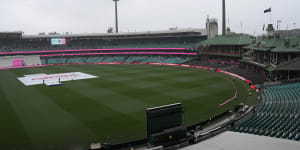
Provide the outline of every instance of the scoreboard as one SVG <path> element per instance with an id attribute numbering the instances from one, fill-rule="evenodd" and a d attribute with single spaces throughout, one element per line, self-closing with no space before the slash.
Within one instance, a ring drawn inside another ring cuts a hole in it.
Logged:
<path id="1" fill-rule="evenodd" d="M 175 103 L 177 104 L 173 104 L 162 106 L 151 108 L 146 109 L 147 129 L 147 136 L 148 144 L 156 146 L 161 145 L 167 145 L 173 142 L 179 141 L 182 139 L 186 138 L 186 128 L 182 125 L 182 121 L 183 105 L 180 103 Z"/>
<path id="2" fill-rule="evenodd" d="M 51 38 L 51 45 L 66 45 L 66 38 Z"/>

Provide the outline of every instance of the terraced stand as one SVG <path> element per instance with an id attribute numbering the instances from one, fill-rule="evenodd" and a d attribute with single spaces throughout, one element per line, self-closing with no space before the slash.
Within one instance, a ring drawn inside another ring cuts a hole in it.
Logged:
<path id="1" fill-rule="evenodd" d="M 261 107 L 256 114 L 246 121 L 237 127 L 233 129 L 233 131 L 246 133 L 260 135 L 293 140 L 300 141 L 300 114 L 299 110 L 300 100 L 300 83 L 294 83 L 290 84 L 272 86 L 268 87 L 264 90 L 262 94 L 263 101 Z"/>
<path id="2" fill-rule="evenodd" d="M 120 62 L 131 63 L 135 62 L 142 63 L 167 63 L 182 64 L 189 61 L 193 59 L 194 58 L 184 57 L 162 57 L 156 56 L 152 57 L 148 56 L 130 57 L 126 56 L 108 56 L 104 57 L 98 56 L 97 57 L 93 56 L 94 57 L 84 57 L 64 58 L 48 58 L 48 64 L 59 64 L 78 63 L 95 63 L 114 62 Z M 46 60 L 45 59 L 41 59 L 41 63 L 44 64 L 46 64 Z"/>

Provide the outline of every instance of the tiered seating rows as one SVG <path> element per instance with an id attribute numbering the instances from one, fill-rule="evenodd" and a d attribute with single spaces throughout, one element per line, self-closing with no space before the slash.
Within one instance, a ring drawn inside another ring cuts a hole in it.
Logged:
<path id="1" fill-rule="evenodd" d="M 238 127 L 237 127 L 232 131 L 242 132 L 252 134 L 268 136 L 293 140 L 300 141 L 300 114 L 299 110 L 300 100 L 300 83 L 294 83 L 292 84 L 288 84 L 276 86 L 267 87 L 262 93 L 263 101 L 261 108 L 258 110 L 257 114 L 253 116 Z"/>
<path id="2" fill-rule="evenodd" d="M 114 62 L 133 63 L 172 63 L 181 64 L 188 61 L 192 60 L 192 58 L 186 57 L 155 57 L 141 56 L 137 57 L 121 56 L 102 57 L 98 56 L 100 57 L 83 57 L 63 58 L 48 58 L 48 64 L 59 64 L 78 63 L 95 63 Z M 45 58 L 41 59 L 42 64 L 47 64 Z"/>

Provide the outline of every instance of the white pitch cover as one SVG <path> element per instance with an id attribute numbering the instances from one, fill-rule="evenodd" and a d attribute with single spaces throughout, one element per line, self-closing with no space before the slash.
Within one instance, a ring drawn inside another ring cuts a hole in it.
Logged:
<path id="1" fill-rule="evenodd" d="M 87 79 L 98 78 L 97 76 L 90 75 L 85 73 L 77 72 L 73 72 L 69 73 L 53 74 L 40 74 L 26 75 L 23 77 L 18 78 L 18 80 L 22 82 L 25 86 L 35 85 L 42 84 L 48 82 L 61 82 L 75 80 Z"/>

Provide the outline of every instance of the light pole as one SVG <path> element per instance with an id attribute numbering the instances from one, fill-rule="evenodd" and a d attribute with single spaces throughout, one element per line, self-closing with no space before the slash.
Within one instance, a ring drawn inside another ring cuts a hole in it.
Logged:
<path id="1" fill-rule="evenodd" d="M 222 35 L 225 35 L 226 33 L 226 4 L 225 0 L 222 0 Z"/>
<path id="2" fill-rule="evenodd" d="M 113 0 L 115 3 L 115 25 L 116 33 L 118 33 L 118 8 L 117 4 L 119 0 Z"/>

